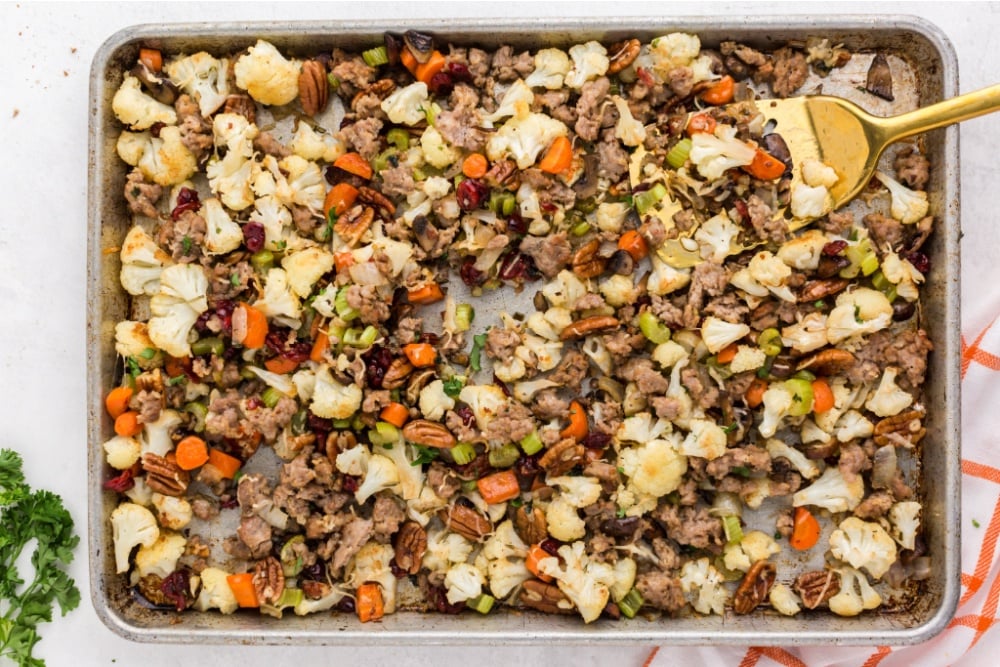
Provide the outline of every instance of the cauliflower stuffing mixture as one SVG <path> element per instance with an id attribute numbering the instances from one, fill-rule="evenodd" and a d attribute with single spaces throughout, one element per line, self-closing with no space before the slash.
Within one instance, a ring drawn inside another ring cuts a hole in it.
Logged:
<path id="1" fill-rule="evenodd" d="M 290 54 L 263 40 L 236 54 L 167 54 L 145 48 L 113 98 L 113 110 L 122 125 L 116 153 L 130 166 L 123 193 L 134 219 L 120 246 L 121 284 L 132 298 L 131 314 L 113 332 L 124 373 L 105 401 L 116 433 L 103 444 L 109 472 L 105 487 L 121 500 L 111 516 L 116 568 L 148 603 L 181 611 L 257 609 L 265 614 L 355 613 L 365 622 L 402 609 L 489 614 L 505 606 L 598 619 L 657 615 L 831 612 L 849 617 L 882 606 L 884 591 L 914 585 L 928 575 L 914 467 L 924 433 L 921 395 L 931 343 L 920 325 L 919 290 L 931 265 L 921 248 L 933 229 L 925 191 L 929 163 L 914 144 L 899 152 L 867 190 L 870 213 L 831 210 L 829 192 L 840 176 L 823 162 L 797 161 L 752 103 L 757 94 L 787 97 L 853 57 L 825 39 L 765 52 L 729 41 L 710 49 L 689 33 L 521 52 L 507 45 L 490 52 L 410 31 L 360 53 Z M 479 301 L 502 290 L 529 296 L 527 312 L 496 312 Z M 704 260 L 692 268 L 672 265 L 662 248 L 684 241 Z M 819 220 L 804 233 L 790 234 L 782 210 Z M 781 553 L 814 556 L 805 572 L 779 565 Z"/>

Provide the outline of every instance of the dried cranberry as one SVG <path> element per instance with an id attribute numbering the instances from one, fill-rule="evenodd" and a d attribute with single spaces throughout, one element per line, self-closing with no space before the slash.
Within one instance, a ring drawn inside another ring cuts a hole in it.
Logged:
<path id="1" fill-rule="evenodd" d="M 354 613 L 356 608 L 354 599 L 346 596 L 338 602 L 336 606 L 337 610 L 342 612 L 349 613 Z"/>
<path id="2" fill-rule="evenodd" d="M 454 411 L 462 420 L 464 426 L 472 428 L 475 424 L 475 416 L 473 411 L 469 405 L 462 405 L 455 408 Z"/>
<path id="3" fill-rule="evenodd" d="M 269 332 L 265 340 L 266 347 L 277 356 L 289 359 L 293 361 L 302 362 L 309 358 L 311 351 L 311 345 L 308 341 L 300 340 L 290 343 L 291 329 L 280 329 Z"/>
<path id="4" fill-rule="evenodd" d="M 402 579 L 408 577 L 409 575 L 408 571 L 401 568 L 394 560 L 390 562 L 390 569 L 393 575 L 398 579 Z"/>
<path id="5" fill-rule="evenodd" d="M 558 556 L 558 549 L 563 543 L 553 538 L 550 537 L 543 540 L 539 545 L 542 550 L 553 556 Z"/>
<path id="6" fill-rule="evenodd" d="M 537 455 L 522 455 L 517 461 L 514 466 L 515 473 L 520 476 L 525 477 L 532 477 L 542 471 L 538 461 L 541 456 Z"/>
<path id="7" fill-rule="evenodd" d="M 736 199 L 734 202 L 734 206 L 740 218 L 740 221 L 745 224 L 750 220 L 749 212 L 747 203 L 741 199 Z"/>
<path id="8" fill-rule="evenodd" d="M 181 568 L 176 570 L 161 581 L 160 590 L 165 597 L 173 601 L 176 609 L 179 613 L 187 607 L 188 600 L 187 596 L 190 590 L 190 574 L 186 568 Z"/>
<path id="9" fill-rule="evenodd" d="M 454 82 L 450 74 L 444 71 L 440 71 L 432 76 L 428 84 L 428 88 L 433 95 L 444 96 L 449 95 L 452 91 L 454 87 Z"/>
<path id="10" fill-rule="evenodd" d="M 512 392 L 505 382 L 504 382 L 497 377 L 495 373 L 493 373 L 492 381 L 494 385 L 500 388 L 503 393 L 508 397 L 512 397 Z"/>
<path id="11" fill-rule="evenodd" d="M 917 270 L 926 275 L 931 270 L 930 258 L 922 252 L 914 251 L 905 254 L 904 258 L 912 264 Z"/>
<path id="12" fill-rule="evenodd" d="M 581 443 L 584 447 L 592 449 L 604 449 L 611 443 L 611 437 L 609 434 L 597 431 L 592 431 L 582 439 Z"/>
<path id="13" fill-rule="evenodd" d="M 540 202 L 540 206 L 541 210 L 547 213 L 554 213 L 559 209 L 558 205 L 554 203 L 550 200 L 545 200 Z"/>
<path id="14" fill-rule="evenodd" d="M 446 592 L 443 587 L 435 586 L 428 584 L 426 588 L 426 597 L 429 604 L 440 613 L 451 614 L 458 614 L 468 607 L 464 602 L 452 604 L 447 601 Z"/>
<path id="15" fill-rule="evenodd" d="M 491 468 L 488 457 L 484 452 L 476 456 L 472 461 L 467 464 L 455 466 L 456 473 L 459 478 L 465 481 L 474 480 L 478 479 L 488 472 Z M 461 496 L 457 502 L 468 500 Z"/>
<path id="16" fill-rule="evenodd" d="M 265 241 L 265 231 L 262 224 L 254 221 L 250 221 L 243 226 L 244 243 L 248 250 L 255 253 L 263 249 Z"/>
<path id="17" fill-rule="evenodd" d="M 356 492 L 360 484 L 360 480 L 358 476 L 344 475 L 342 487 L 344 491 L 352 494 Z"/>
<path id="18" fill-rule="evenodd" d="M 333 424 L 331 420 L 314 415 L 311 411 L 307 416 L 307 426 L 311 431 L 326 432 L 330 432 L 333 428 Z"/>
<path id="19" fill-rule="evenodd" d="M 133 474 L 131 469 L 126 469 L 116 476 L 111 478 L 104 482 L 103 488 L 114 491 L 119 493 L 123 493 L 134 487 L 135 484 Z"/>
<path id="20" fill-rule="evenodd" d="M 475 257 L 467 257 L 463 262 L 460 268 L 460 276 L 463 282 L 470 287 L 479 286 L 486 282 L 487 274 L 475 268 Z"/>
<path id="21" fill-rule="evenodd" d="M 534 279 L 537 275 L 533 260 L 528 256 L 518 251 L 511 251 L 502 256 L 499 263 L 498 275 L 501 279 L 506 280 Z"/>
<path id="22" fill-rule="evenodd" d="M 636 70 L 636 74 L 639 79 L 648 87 L 653 87 L 656 85 L 656 81 L 649 71 L 645 68 L 639 66 Z"/>
<path id="23" fill-rule="evenodd" d="M 846 240 L 836 240 L 825 244 L 822 250 L 822 254 L 831 257 L 839 255 L 845 250 L 848 244 Z"/>
<path id="24" fill-rule="evenodd" d="M 393 360 L 393 354 L 389 349 L 378 345 L 374 345 L 367 352 L 362 355 L 362 359 L 366 362 L 366 376 L 369 386 L 377 389 L 381 388 L 384 377 Z"/>
<path id="25" fill-rule="evenodd" d="M 468 68 L 464 63 L 452 61 L 445 64 L 444 69 L 451 77 L 454 81 L 467 82 L 472 82 L 472 75 Z"/>
<path id="26" fill-rule="evenodd" d="M 171 217 L 174 221 L 178 220 L 182 213 L 189 210 L 197 211 L 201 207 L 199 196 L 195 190 L 188 188 L 183 188 L 178 192 L 177 201 L 175 207 L 171 213 Z"/>
<path id="27" fill-rule="evenodd" d="M 258 396 L 254 396 L 246 399 L 246 408 L 251 410 L 255 410 L 264 407 L 264 403 Z"/>
<path id="28" fill-rule="evenodd" d="M 298 577 L 303 580 L 320 581 L 326 581 L 326 566 L 324 560 L 318 559 L 313 563 L 303 568 Z"/>
<path id="29" fill-rule="evenodd" d="M 519 213 L 516 212 L 507 218 L 506 223 L 508 232 L 517 235 L 523 235 L 527 234 L 528 228 L 527 224 Z"/>
<path id="30" fill-rule="evenodd" d="M 469 211 L 478 208 L 489 192 L 489 188 L 483 183 L 476 179 L 468 178 L 460 183 L 456 190 L 456 199 L 462 211 Z"/>
<path id="31" fill-rule="evenodd" d="M 239 506 L 237 496 L 230 496 L 226 497 L 220 497 L 220 509 L 234 509 Z"/>
<path id="32" fill-rule="evenodd" d="M 232 315 L 235 308 L 234 302 L 227 300 L 220 300 L 215 303 L 213 307 L 207 310 L 200 315 L 196 321 L 194 327 L 200 333 L 221 333 L 227 335 L 231 335 L 232 322 Z M 209 322 L 217 317 L 218 323 L 221 328 L 217 331 L 209 327 Z"/>
<path id="33" fill-rule="evenodd" d="M 161 122 L 155 122 L 149 129 L 150 133 L 154 138 L 159 138 L 160 132 L 166 125 L 165 123 Z"/>

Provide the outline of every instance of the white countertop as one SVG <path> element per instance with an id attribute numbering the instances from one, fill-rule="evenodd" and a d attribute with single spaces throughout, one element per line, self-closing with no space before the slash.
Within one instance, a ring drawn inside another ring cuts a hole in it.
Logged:
<path id="1" fill-rule="evenodd" d="M 88 86 L 90 62 L 100 44 L 118 29 L 137 23 L 213 20 L 272 20 L 400 18 L 453 16 L 555 16 L 612 13 L 619 15 L 708 14 L 784 14 L 817 12 L 919 14 L 938 24 L 953 42 L 959 56 L 962 93 L 997 82 L 996 58 L 985 55 L 984 46 L 995 47 L 1000 25 L 1000 5 L 989 3 L 683 3 L 477 3 L 221 4 L 203 3 L 181 5 L 168 3 L 76 4 L 0 3 L 0 269 L 0 301 L 5 309 L 0 331 L 0 445 L 21 451 L 30 483 L 61 493 L 74 517 L 83 539 L 70 572 L 81 589 L 82 603 L 75 612 L 40 627 L 43 638 L 36 652 L 51 665 L 121 665 L 236 664 L 247 667 L 301 663 L 386 665 L 426 664 L 466 667 L 484 659 L 482 647 L 409 647 L 317 648 L 148 645 L 126 641 L 102 626 L 91 605 L 88 587 L 86 539 L 85 283 Z M 963 330 L 977 330 L 1000 308 L 1000 291 L 987 288 L 1000 282 L 999 231 L 992 199 L 999 171 L 1000 115 L 969 121 L 962 126 L 963 296 Z M 492 664 L 641 665 L 649 654 L 651 646 L 573 648 L 541 646 L 488 648 L 486 655 Z M 980 641 L 963 665 L 983 664 L 990 651 L 1000 650 L 1000 631 L 993 631 Z"/>

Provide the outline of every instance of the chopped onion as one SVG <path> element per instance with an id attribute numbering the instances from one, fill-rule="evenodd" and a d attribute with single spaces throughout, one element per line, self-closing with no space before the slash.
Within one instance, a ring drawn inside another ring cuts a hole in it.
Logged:
<path id="1" fill-rule="evenodd" d="M 892 445 L 884 445 L 875 451 L 871 461 L 873 461 L 872 468 L 871 483 L 873 488 L 882 489 L 890 488 L 893 480 L 898 473 L 898 462 L 895 447 Z"/>
<path id="2" fill-rule="evenodd" d="M 258 376 L 264 383 L 290 397 L 294 397 L 297 392 L 296 388 L 290 376 L 277 374 L 254 366 L 247 366 L 248 370 Z"/>
<path id="3" fill-rule="evenodd" d="M 352 265 L 348 269 L 352 280 L 355 284 L 362 285 L 381 285 L 386 283 L 387 279 L 379 270 L 377 265 L 373 262 L 366 262 Z"/>
<path id="4" fill-rule="evenodd" d="M 742 517 L 743 504 L 737 494 L 724 492 L 717 493 L 713 505 L 709 511 L 709 515 L 720 517 L 732 516 L 737 517 Z"/>

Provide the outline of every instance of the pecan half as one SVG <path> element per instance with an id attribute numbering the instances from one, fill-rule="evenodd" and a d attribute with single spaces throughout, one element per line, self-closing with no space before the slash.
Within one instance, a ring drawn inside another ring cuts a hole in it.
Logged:
<path id="1" fill-rule="evenodd" d="M 463 536 L 472 541 L 478 541 L 484 538 L 492 532 L 492 526 L 488 519 L 474 509 L 461 504 L 454 504 L 445 509 L 439 510 L 438 515 L 447 528 Z"/>
<path id="2" fill-rule="evenodd" d="M 183 496 L 190 482 L 190 474 L 181 468 L 170 458 L 162 457 L 154 453 L 148 452 L 142 455 L 141 464 L 146 474 L 146 483 L 153 491 L 170 496 Z"/>
<path id="3" fill-rule="evenodd" d="M 838 593 L 840 589 L 839 577 L 832 570 L 821 570 L 800 574 L 792 586 L 802 600 L 804 606 L 809 609 L 815 609 Z"/>
<path id="4" fill-rule="evenodd" d="M 409 375 L 413 372 L 414 368 L 410 362 L 404 356 L 393 359 L 386 371 L 382 381 L 382 388 L 389 390 L 396 389 L 402 387 Z"/>
<path id="5" fill-rule="evenodd" d="M 362 202 L 370 204 L 379 209 L 387 217 L 391 217 L 396 211 L 395 205 L 386 197 L 378 191 L 372 188 L 365 186 L 358 187 L 358 199 Z"/>
<path id="6" fill-rule="evenodd" d="M 614 74 L 623 70 L 633 63 L 640 52 L 641 46 L 640 40 L 633 38 L 612 44 L 608 51 L 610 60 L 607 72 L 609 74 Z"/>
<path id="7" fill-rule="evenodd" d="M 143 372 L 135 378 L 135 393 L 137 394 L 142 391 L 163 391 L 164 385 L 161 369 L 157 368 L 150 371 Z"/>
<path id="8" fill-rule="evenodd" d="M 548 537 L 545 513 L 539 507 L 533 507 L 529 510 L 523 505 L 513 510 L 512 523 L 516 533 L 526 544 L 537 544 Z"/>
<path id="9" fill-rule="evenodd" d="M 807 369 L 818 375 L 837 375 L 844 372 L 856 363 L 856 358 L 852 353 L 846 350 L 834 348 L 826 348 L 806 358 L 797 364 L 796 369 L 801 370 Z"/>
<path id="10" fill-rule="evenodd" d="M 444 425 L 424 419 L 416 419 L 408 422 L 404 425 L 402 432 L 405 439 L 411 442 L 427 447 L 449 449 L 457 444 L 456 438 Z"/>
<path id="11" fill-rule="evenodd" d="M 913 409 L 883 419 L 874 426 L 874 439 L 877 444 L 882 445 L 890 444 L 910 448 L 916 445 L 926 434 L 926 430 L 923 426 L 921 420 L 925 413 L 922 409 Z"/>
<path id="12" fill-rule="evenodd" d="M 301 72 L 298 79 L 299 97 L 304 113 L 309 116 L 314 116 L 326 109 L 329 93 L 329 85 L 325 66 L 317 60 L 308 60 L 303 62 Z"/>
<path id="13" fill-rule="evenodd" d="M 334 433 L 329 434 L 325 442 L 325 452 L 329 460 L 335 464 L 337 455 L 342 452 L 353 448 L 357 445 L 357 440 L 354 434 L 349 431 L 339 431 Z"/>
<path id="14" fill-rule="evenodd" d="M 567 473 L 577 465 L 584 462 L 586 452 L 585 447 L 571 438 L 566 438 L 556 443 L 547 449 L 545 453 L 538 461 L 539 466 L 552 476 L 559 476 Z"/>
<path id="15" fill-rule="evenodd" d="M 593 333 L 618 328 L 621 322 L 614 316 L 602 316 L 589 317 L 578 320 L 567 326 L 560 334 L 560 340 L 564 341 L 581 338 Z"/>
<path id="16" fill-rule="evenodd" d="M 368 206 L 356 205 L 341 215 L 334 226 L 334 230 L 340 238 L 351 246 L 356 245 L 364 234 L 369 228 L 374 220 L 374 209 Z"/>
<path id="17" fill-rule="evenodd" d="M 599 239 L 594 239 L 579 248 L 574 254 L 571 261 L 573 273 L 583 279 L 597 277 L 603 273 L 607 263 L 606 259 L 599 256 L 599 252 L 601 243 Z"/>
<path id="18" fill-rule="evenodd" d="M 508 187 L 513 186 L 515 190 L 520 178 L 512 178 L 517 174 L 516 163 L 508 159 L 502 159 L 493 163 L 483 178 L 484 182 L 491 187 Z"/>
<path id="19" fill-rule="evenodd" d="M 425 530 L 417 523 L 413 521 L 407 521 L 400 528 L 395 540 L 394 547 L 395 553 L 394 557 L 396 565 L 402 570 L 411 574 L 417 574 L 421 568 L 422 559 L 427 547 L 427 536 Z"/>
<path id="20" fill-rule="evenodd" d="M 224 108 L 224 113 L 234 113 L 242 115 L 251 123 L 255 123 L 256 119 L 256 106 L 254 101 L 247 94 L 235 94 L 227 96 Z"/>
<path id="21" fill-rule="evenodd" d="M 798 296 L 798 303 L 812 302 L 823 299 L 838 293 L 845 289 L 849 283 L 848 279 L 836 278 L 827 278 L 829 279 L 807 281 L 803 286 Z"/>
<path id="22" fill-rule="evenodd" d="M 275 603 L 280 599 L 285 587 L 285 579 L 281 563 L 275 557 L 271 556 L 263 560 L 259 561 L 255 564 L 252 580 L 258 601 L 262 603 Z"/>
<path id="23" fill-rule="evenodd" d="M 546 613 L 557 614 L 572 613 L 573 604 L 556 585 L 546 583 L 536 579 L 529 579 L 524 582 L 518 599 L 521 605 Z"/>
<path id="24" fill-rule="evenodd" d="M 741 582 L 734 595 L 733 602 L 733 609 L 736 614 L 747 614 L 753 611 L 767 596 L 776 578 L 776 569 L 773 564 L 765 560 L 761 560 L 754 563 Z"/>

